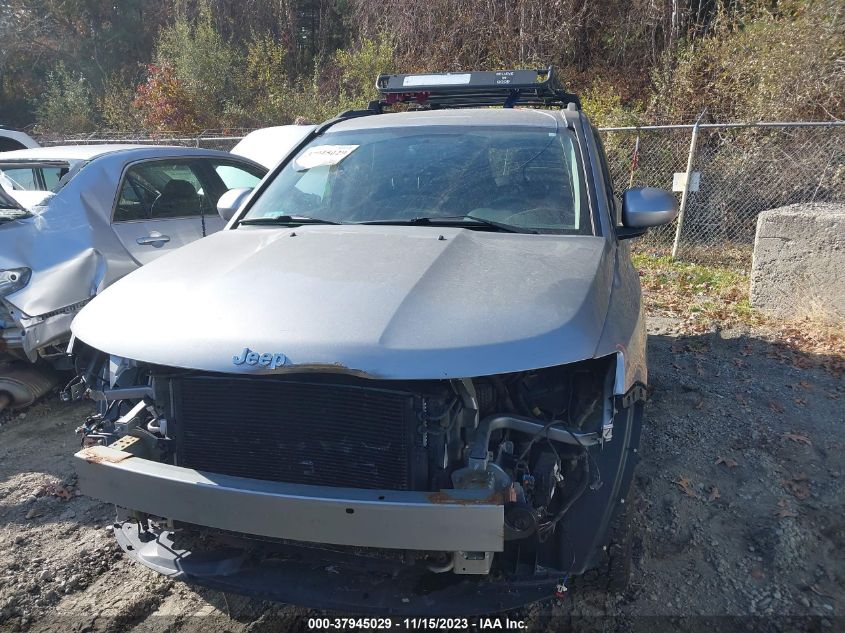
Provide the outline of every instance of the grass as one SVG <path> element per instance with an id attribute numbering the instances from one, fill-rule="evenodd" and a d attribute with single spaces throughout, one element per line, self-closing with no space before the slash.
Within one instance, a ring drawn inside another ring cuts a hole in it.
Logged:
<path id="1" fill-rule="evenodd" d="M 845 364 L 845 324 L 835 320 L 809 305 L 802 316 L 787 320 L 770 317 L 752 308 L 749 299 L 749 267 L 738 261 L 709 264 L 674 261 L 667 255 L 651 252 L 637 252 L 632 255 L 633 262 L 640 275 L 647 314 L 678 319 L 680 323 L 679 329 L 685 333 L 706 332 L 715 327 L 725 329 L 743 326 L 754 328 L 773 340 L 795 351 L 827 357 L 826 365 L 841 369 Z"/>
<path id="2" fill-rule="evenodd" d="M 751 308 L 748 297 L 749 279 L 747 271 L 739 266 L 691 263 L 671 260 L 670 256 L 648 253 L 635 253 L 632 257 L 634 264 L 640 273 L 646 309 L 651 316 L 667 316 L 681 319 L 688 331 L 707 331 L 715 324 L 726 327 L 742 324 L 753 326 L 761 325 L 764 318 Z"/>

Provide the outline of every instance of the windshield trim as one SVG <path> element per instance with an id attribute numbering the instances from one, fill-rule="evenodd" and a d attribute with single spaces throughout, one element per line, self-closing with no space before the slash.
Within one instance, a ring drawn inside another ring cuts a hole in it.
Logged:
<path id="1" fill-rule="evenodd" d="M 7 168 L 25 168 L 35 166 L 44 166 L 53 167 L 57 166 L 62 167 L 62 166 L 70 168 L 72 163 L 79 162 L 60 159 L 22 159 L 4 160 L 0 156 L 0 169 Z"/>

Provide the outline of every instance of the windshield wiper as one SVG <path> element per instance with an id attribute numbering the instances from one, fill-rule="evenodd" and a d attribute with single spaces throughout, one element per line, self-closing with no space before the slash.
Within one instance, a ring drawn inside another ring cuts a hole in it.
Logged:
<path id="1" fill-rule="evenodd" d="M 469 215 L 462 215 L 458 216 L 435 216 L 419 217 L 406 220 L 394 220 L 390 219 L 359 222 L 358 224 L 373 225 L 422 225 L 445 226 L 457 226 L 471 228 L 475 226 L 481 225 L 505 232 L 538 234 L 538 230 L 524 227 L 520 227 Z"/>
<path id="2" fill-rule="evenodd" d="M 297 215 L 293 216 L 289 215 L 280 215 L 280 216 L 249 218 L 239 222 L 240 225 L 280 225 L 289 226 L 294 225 L 313 224 L 338 225 L 342 223 L 323 219 Z"/>
<path id="3" fill-rule="evenodd" d="M 26 210 L 22 210 L 17 208 L 11 208 L 0 206 L 0 223 L 11 222 L 16 220 L 29 218 L 32 217 L 32 213 Z"/>

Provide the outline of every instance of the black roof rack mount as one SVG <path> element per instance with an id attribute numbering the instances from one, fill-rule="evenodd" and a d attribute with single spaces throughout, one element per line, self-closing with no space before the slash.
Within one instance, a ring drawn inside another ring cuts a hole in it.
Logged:
<path id="1" fill-rule="evenodd" d="M 514 70 L 380 75 L 376 82 L 376 87 L 383 98 L 371 104 L 370 108 L 379 110 L 397 103 L 412 103 L 433 109 L 444 108 L 461 108 L 495 106 L 509 108 L 516 105 L 543 107 L 564 107 L 573 102 L 580 110 L 580 102 L 577 96 L 562 89 L 557 82 L 552 67 L 541 69 L 528 69 Z"/>

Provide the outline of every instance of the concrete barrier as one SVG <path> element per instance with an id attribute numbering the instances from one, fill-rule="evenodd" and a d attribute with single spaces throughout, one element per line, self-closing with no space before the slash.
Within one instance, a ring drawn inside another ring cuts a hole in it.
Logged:
<path id="1" fill-rule="evenodd" d="M 817 203 L 792 205 L 764 211 L 758 216 L 751 277 L 750 300 L 752 306 L 772 315 L 782 317 L 798 317 L 820 312 L 832 319 L 845 320 L 845 204 Z"/>

